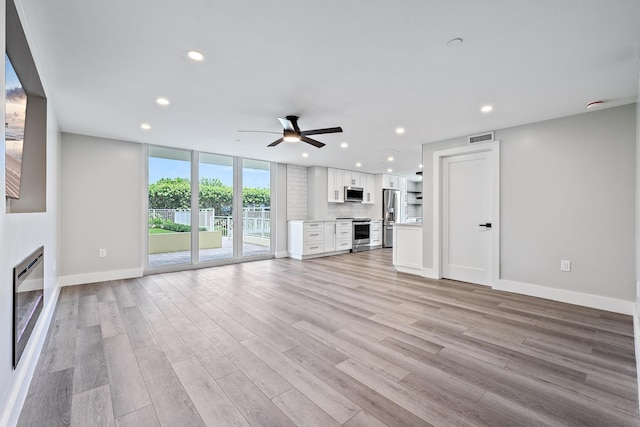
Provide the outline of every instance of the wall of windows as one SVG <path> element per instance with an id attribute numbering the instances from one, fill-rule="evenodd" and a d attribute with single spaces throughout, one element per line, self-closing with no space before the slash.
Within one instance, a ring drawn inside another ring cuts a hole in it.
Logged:
<path id="1" fill-rule="evenodd" d="M 271 171 L 274 165 L 269 162 L 238 158 L 229 156 L 160 147 L 149 147 L 148 218 L 148 269 L 165 270 L 182 265 L 226 263 L 251 258 L 273 256 L 271 225 Z"/>

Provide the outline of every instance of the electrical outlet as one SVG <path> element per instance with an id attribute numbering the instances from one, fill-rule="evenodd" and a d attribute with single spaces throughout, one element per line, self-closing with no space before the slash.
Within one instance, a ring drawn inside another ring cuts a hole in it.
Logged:
<path id="1" fill-rule="evenodd" d="M 561 271 L 570 272 L 571 270 L 571 262 L 568 260 L 561 260 L 561 265 L 560 267 Z"/>
<path id="2" fill-rule="evenodd" d="M 99 257 L 101 257 L 102 258 L 107 256 L 107 252 L 106 248 L 103 248 L 99 249 Z"/>

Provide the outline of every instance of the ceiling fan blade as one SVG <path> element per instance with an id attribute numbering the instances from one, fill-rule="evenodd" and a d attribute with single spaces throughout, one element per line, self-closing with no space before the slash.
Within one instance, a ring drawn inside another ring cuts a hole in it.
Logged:
<path id="1" fill-rule="evenodd" d="M 299 117 L 298 116 L 294 116 L 290 115 L 292 116 L 286 116 L 286 119 L 290 121 L 296 133 L 300 134 L 300 129 L 297 123 L 297 121 Z"/>
<path id="2" fill-rule="evenodd" d="M 266 133 L 277 134 L 281 134 L 282 132 L 265 131 L 257 130 L 238 130 L 238 132 L 245 133 Z"/>
<path id="3" fill-rule="evenodd" d="M 285 130 L 295 131 L 295 129 L 292 122 L 289 120 L 289 116 L 286 117 L 288 118 L 278 118 L 282 125 Z"/>
<path id="4" fill-rule="evenodd" d="M 338 133 L 343 132 L 342 128 L 340 127 L 331 127 L 333 128 L 329 128 L 310 130 L 303 131 L 302 130 L 301 135 L 315 135 L 319 134 Z"/>
<path id="5" fill-rule="evenodd" d="M 321 148 L 327 144 L 325 144 L 323 143 L 313 139 L 307 137 L 303 135 L 301 136 L 301 140 L 318 148 Z"/>
<path id="6" fill-rule="evenodd" d="M 272 147 L 276 146 L 285 140 L 283 139 L 285 138 L 279 138 L 279 139 L 268 145 L 267 147 Z"/>

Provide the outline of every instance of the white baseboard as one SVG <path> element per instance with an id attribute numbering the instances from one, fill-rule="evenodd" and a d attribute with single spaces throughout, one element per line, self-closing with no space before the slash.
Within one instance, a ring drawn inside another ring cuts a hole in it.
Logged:
<path id="1" fill-rule="evenodd" d="M 275 258 L 287 258 L 289 255 L 287 251 L 277 251 L 275 254 Z"/>
<path id="2" fill-rule="evenodd" d="M 422 269 L 418 267 L 412 267 L 397 265 L 395 265 L 395 267 L 396 271 L 404 273 L 422 276 Z"/>
<path id="3" fill-rule="evenodd" d="M 4 408 L 1 408 L 0 417 L 0 426 L 16 426 L 29 389 L 52 319 L 60 292 L 60 286 L 58 282 L 54 289 L 53 295 L 49 296 L 29 340 L 21 357 L 17 368 L 15 372 L 16 377 L 6 399 Z"/>
<path id="4" fill-rule="evenodd" d="M 548 287 L 501 279 L 500 279 L 492 285 L 492 289 L 537 297 L 608 311 L 629 315 L 634 315 L 636 302 L 596 295 Z M 440 279 L 436 275 L 434 269 L 424 268 L 417 268 L 395 265 L 396 270 L 400 272 L 417 275 L 427 278 Z"/>
<path id="5" fill-rule="evenodd" d="M 424 277 L 434 279 L 440 279 L 440 277 L 437 277 L 436 273 L 434 269 L 426 268 L 422 268 L 421 276 Z"/>
<path id="6" fill-rule="evenodd" d="M 98 272 L 74 275 L 60 276 L 60 282 L 61 286 L 69 286 L 107 281 L 141 277 L 143 276 L 143 268 L 133 268 L 135 269 L 119 270 Z"/>
<path id="7" fill-rule="evenodd" d="M 530 284 L 501 279 L 491 287 L 494 289 L 537 297 L 603 310 L 622 314 L 633 315 L 634 311 L 634 302 L 596 295 Z"/>

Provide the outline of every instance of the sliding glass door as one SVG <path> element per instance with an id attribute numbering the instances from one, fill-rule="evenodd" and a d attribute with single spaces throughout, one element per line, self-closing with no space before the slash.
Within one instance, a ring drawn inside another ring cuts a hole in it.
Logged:
<path id="1" fill-rule="evenodd" d="M 191 155 L 189 151 L 150 146 L 148 168 L 149 172 L 148 203 L 148 267 L 191 263 L 191 219 L 190 215 L 191 207 L 191 187 L 190 183 L 191 167 Z"/>
<path id="2" fill-rule="evenodd" d="M 243 159 L 242 168 L 242 181 L 243 185 L 242 200 L 242 253 L 244 257 L 249 257 L 267 254 L 271 253 L 271 217 L 270 162 Z"/>
<path id="3" fill-rule="evenodd" d="M 234 258 L 233 229 L 233 200 L 234 188 L 233 184 L 234 178 L 233 157 L 204 153 L 199 153 L 199 211 L 201 231 L 199 235 L 199 261 L 203 262 Z"/>
<path id="4" fill-rule="evenodd" d="M 271 239 L 272 232 L 271 221 L 271 163 L 228 156 L 159 147 L 149 147 L 148 266 L 151 270 L 162 271 L 180 269 L 180 265 L 215 264 L 241 261 L 248 258 L 267 257 L 273 254 Z"/>

